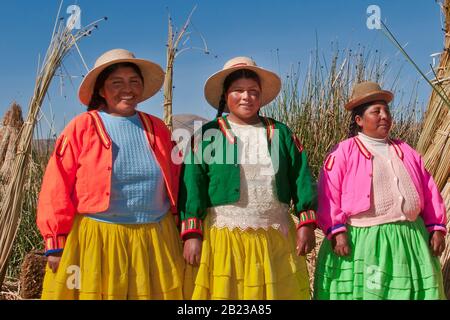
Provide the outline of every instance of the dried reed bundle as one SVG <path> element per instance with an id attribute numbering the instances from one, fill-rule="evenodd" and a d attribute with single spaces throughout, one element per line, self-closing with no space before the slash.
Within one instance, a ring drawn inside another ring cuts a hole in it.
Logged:
<path id="1" fill-rule="evenodd" d="M 446 243 L 446 247 L 442 255 L 440 261 L 441 261 L 444 283 L 444 289 L 449 299 L 450 295 L 450 244 L 449 246 L 450 240 L 450 234 L 447 234 Z M 442 192 L 445 202 L 447 210 L 447 217 L 450 217 L 450 178 L 449 178 Z M 450 218 L 447 222 L 447 230 L 450 230 Z"/>
<path id="2" fill-rule="evenodd" d="M 440 4 L 445 20 L 445 27 L 444 50 L 441 55 L 440 63 L 438 68 L 435 72 L 436 79 L 432 81 L 429 80 L 409 56 L 383 22 L 385 35 L 396 45 L 399 50 L 416 69 L 433 90 L 429 101 L 421 135 L 418 142 L 417 149 L 423 156 L 425 166 L 434 178 L 439 188 L 443 194 L 444 200 L 447 204 L 447 217 L 450 218 L 448 207 L 450 194 L 447 190 L 444 194 L 443 189 L 448 183 L 450 175 L 450 101 L 449 97 L 450 87 L 450 58 L 449 54 L 450 50 L 450 0 L 446 0 Z M 450 297 L 450 253 L 449 248 L 450 244 L 448 236 L 446 242 L 447 248 L 441 259 L 443 267 L 444 281 L 447 297 Z"/>
<path id="3" fill-rule="evenodd" d="M 75 19 L 69 20 L 67 24 L 64 20 L 58 18 L 60 14 L 63 1 L 61 1 L 50 43 L 45 56 L 41 65 L 38 69 L 33 96 L 30 101 L 28 116 L 21 130 L 18 142 L 17 151 L 11 170 L 11 176 L 2 201 L 0 211 L 0 286 L 3 282 L 7 268 L 7 264 L 18 228 L 21 215 L 21 211 L 27 165 L 30 157 L 32 137 L 34 129 L 40 109 L 49 86 L 55 73 L 60 66 L 63 59 L 73 46 L 77 46 L 77 41 L 83 37 L 89 35 L 97 26 L 96 24 L 104 18 L 94 22 L 82 29 L 76 32 L 72 32 L 76 22 Z"/>
<path id="4" fill-rule="evenodd" d="M 443 190 L 450 176 L 450 113 L 449 111 L 435 132 L 431 143 L 423 157 L 426 168 L 432 173 L 434 179 L 440 190 Z"/>
<path id="5" fill-rule="evenodd" d="M 17 141 L 19 134 L 21 128 L 23 124 L 22 112 L 21 108 L 15 101 L 5 115 L 3 121 L 3 125 L 0 130 L 0 189 L 3 195 L 4 187 L 8 181 L 13 160 L 14 160 L 16 152 Z"/>
<path id="6" fill-rule="evenodd" d="M 442 122 L 449 111 L 448 107 L 442 99 L 439 99 L 439 97 L 435 91 L 433 91 L 430 98 L 426 115 L 424 122 L 425 123 L 422 134 L 417 145 L 417 149 L 420 153 L 425 154 L 430 146 L 431 142 L 436 131 L 442 124 Z M 448 85 L 450 78 L 450 57 L 449 53 L 450 45 L 450 1 L 445 0 L 441 7 L 445 20 L 444 50 L 441 55 L 438 69 L 436 71 L 436 79 L 432 82 L 436 85 L 442 88 L 446 95 L 449 96 L 450 88 Z"/>

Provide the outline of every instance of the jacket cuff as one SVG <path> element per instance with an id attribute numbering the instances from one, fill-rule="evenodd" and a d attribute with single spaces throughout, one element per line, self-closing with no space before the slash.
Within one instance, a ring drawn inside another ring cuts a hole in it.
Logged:
<path id="1" fill-rule="evenodd" d="M 297 229 L 307 224 L 312 224 L 314 225 L 314 229 L 316 228 L 318 224 L 316 214 L 314 210 L 308 210 L 299 213 L 299 222 L 297 225 Z"/>
<path id="2" fill-rule="evenodd" d="M 66 235 L 58 235 L 56 236 L 50 236 L 45 238 L 45 255 L 52 253 L 60 252 L 64 249 L 67 237 Z"/>
<path id="3" fill-rule="evenodd" d="M 428 224 L 430 225 L 426 225 L 426 227 L 429 233 L 430 233 L 434 231 L 440 231 L 444 233 L 445 236 L 447 234 L 447 230 L 446 225 L 442 224 Z"/>
<path id="4" fill-rule="evenodd" d="M 345 232 L 347 231 L 346 225 L 344 224 L 338 224 L 334 226 L 327 229 L 326 236 L 330 241 L 334 235 L 338 233 Z"/>
<path id="5" fill-rule="evenodd" d="M 189 218 L 187 219 L 182 221 L 181 226 L 181 237 L 184 241 L 185 236 L 188 234 L 192 233 L 196 233 L 202 236 L 203 236 L 203 223 L 201 219 L 197 218 Z"/>

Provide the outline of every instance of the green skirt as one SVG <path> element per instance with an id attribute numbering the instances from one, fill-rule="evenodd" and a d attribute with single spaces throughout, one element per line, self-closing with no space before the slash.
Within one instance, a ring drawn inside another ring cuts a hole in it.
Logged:
<path id="1" fill-rule="evenodd" d="M 415 222 L 401 222 L 391 223 L 369 227 L 359 227 L 347 226 L 349 243 L 352 253 L 347 257 L 337 256 L 332 249 L 331 243 L 328 239 L 324 239 L 319 252 L 315 271 L 314 298 L 321 300 L 342 300 L 346 299 L 363 300 L 393 299 L 406 300 L 445 299 L 441 269 L 439 259 L 431 254 L 429 247 L 429 234 L 425 227 L 423 220 L 419 217 Z"/>

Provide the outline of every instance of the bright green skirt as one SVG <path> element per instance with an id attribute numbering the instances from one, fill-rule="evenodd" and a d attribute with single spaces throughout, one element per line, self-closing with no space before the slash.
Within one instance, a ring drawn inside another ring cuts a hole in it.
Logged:
<path id="1" fill-rule="evenodd" d="M 342 300 L 346 299 L 363 300 L 393 299 L 404 300 L 445 299 L 440 262 L 437 257 L 433 256 L 429 248 L 429 236 L 422 219 L 418 218 L 415 222 L 398 222 L 369 227 L 357 227 L 347 226 L 349 243 L 352 253 L 347 257 L 340 257 L 335 254 L 328 239 L 324 239 L 319 252 L 315 273 L 314 298 L 322 300 Z"/>

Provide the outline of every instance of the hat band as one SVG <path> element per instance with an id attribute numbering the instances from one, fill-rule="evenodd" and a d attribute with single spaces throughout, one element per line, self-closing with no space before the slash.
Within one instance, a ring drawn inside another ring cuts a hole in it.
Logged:
<path id="1" fill-rule="evenodd" d="M 249 64 L 245 63 L 239 63 L 235 64 L 229 67 L 231 68 L 239 66 L 251 66 Z"/>

